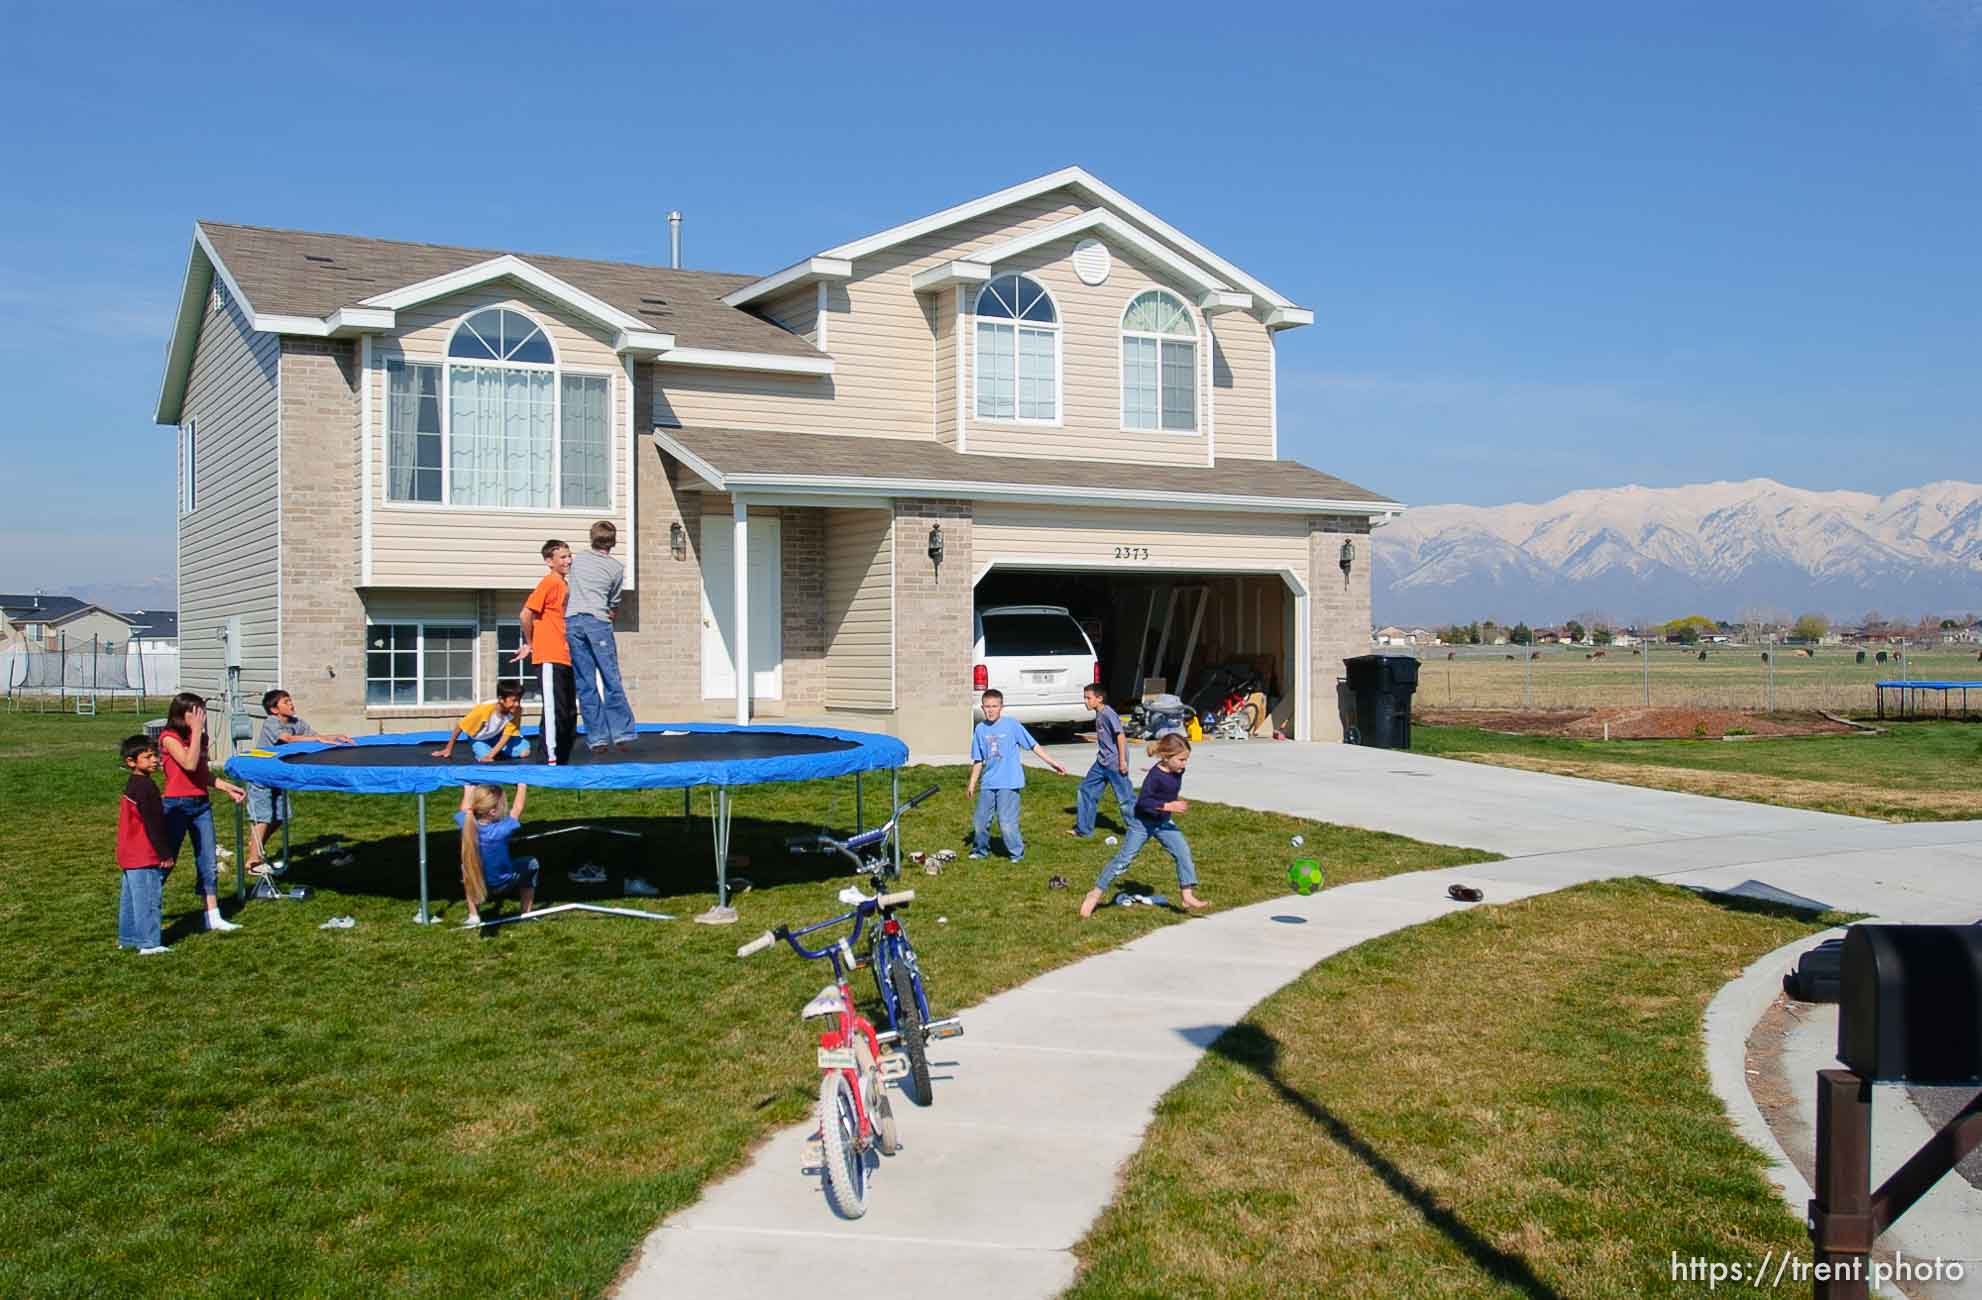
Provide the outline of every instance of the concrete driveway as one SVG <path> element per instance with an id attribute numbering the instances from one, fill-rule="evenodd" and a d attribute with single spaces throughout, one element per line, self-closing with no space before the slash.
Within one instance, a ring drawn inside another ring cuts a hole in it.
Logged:
<path id="1" fill-rule="evenodd" d="M 1344 746 L 1254 742 L 1199 747 L 1185 784 L 1186 796 L 1500 852 L 1509 860 L 1355 884 L 1224 912 L 1165 929 L 1050 974 L 963 1012 L 968 1036 L 938 1045 L 937 1102 L 929 1111 L 898 1103 L 906 1150 L 877 1170 L 864 1220 L 836 1220 L 813 1179 L 799 1173 L 808 1124 L 772 1136 L 746 1168 L 655 1229 L 619 1290 L 623 1296 L 782 1296 L 809 1277 L 833 1276 L 887 1259 L 886 1284 L 904 1294 L 1007 1298 L 1056 1295 L 1076 1273 L 1071 1250 L 1114 1194 L 1117 1168 L 1139 1145 L 1158 1098 L 1188 1073 L 1206 1046 L 1258 1001 L 1320 960 L 1367 939 L 1449 913 L 1446 885 L 1459 879 L 1483 888 L 1489 906 L 1604 877 L 1639 875 L 1724 889 L 1753 878 L 1838 908 L 1919 922 L 1967 922 L 1982 917 L 1982 822 L 1898 825 Z M 1055 750 L 1077 773 L 1091 757 L 1091 745 Z"/>

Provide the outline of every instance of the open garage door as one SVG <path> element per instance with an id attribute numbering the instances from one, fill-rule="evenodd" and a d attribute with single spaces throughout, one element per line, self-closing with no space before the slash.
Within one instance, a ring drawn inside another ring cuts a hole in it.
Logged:
<path id="1" fill-rule="evenodd" d="M 1201 709 L 1248 677 L 1258 677 L 1269 703 L 1271 728 L 1291 737 L 1306 733 L 1302 694 L 1307 688 L 1303 638 L 1299 635 L 1305 595 L 1285 575 L 1269 572 L 1092 569 L 1038 566 L 1021 563 L 994 563 L 975 584 L 977 610 L 1009 605 L 1057 605 L 1066 607 L 1094 645 L 1109 700 L 1125 712 L 1144 695 L 1144 685 L 1172 693 Z"/>

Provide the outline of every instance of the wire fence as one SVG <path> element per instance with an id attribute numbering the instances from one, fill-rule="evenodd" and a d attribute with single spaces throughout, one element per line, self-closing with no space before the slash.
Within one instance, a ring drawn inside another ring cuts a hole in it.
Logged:
<path id="1" fill-rule="evenodd" d="M 1982 649 L 1975 646 L 1878 650 L 1844 646 L 1800 647 L 1750 645 L 1617 647 L 1423 646 L 1388 651 L 1413 654 L 1421 663 L 1414 707 L 1538 711 L 1640 708 L 1763 711 L 1824 711 L 1868 715 L 1876 710 L 1875 682 L 1903 680 L 1974 680 L 1978 685 L 1975 703 L 1982 708 Z"/>

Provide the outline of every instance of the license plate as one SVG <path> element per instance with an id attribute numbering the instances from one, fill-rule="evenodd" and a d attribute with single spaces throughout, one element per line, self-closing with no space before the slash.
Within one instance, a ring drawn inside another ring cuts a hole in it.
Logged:
<path id="1" fill-rule="evenodd" d="M 1057 681 L 1063 674 L 1057 670 L 1047 671 L 1027 671 L 1024 675 L 1029 682 L 1036 684 L 1050 684 Z"/>
<path id="2" fill-rule="evenodd" d="M 820 1068 L 825 1070 L 840 1069 L 855 1069 L 856 1063 L 854 1051 L 850 1048 L 822 1048 L 818 1049 L 818 1061 Z"/>

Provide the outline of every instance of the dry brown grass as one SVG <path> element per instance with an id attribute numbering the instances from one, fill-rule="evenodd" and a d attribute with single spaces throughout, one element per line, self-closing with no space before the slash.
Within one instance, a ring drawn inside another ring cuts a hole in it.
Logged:
<path id="1" fill-rule="evenodd" d="M 1982 789 L 1901 789 L 1843 781 L 1824 781 L 1759 774 L 1542 757 L 1510 753 L 1457 752 L 1448 757 L 1501 766 L 1636 786 L 1883 819 L 1965 819 L 1982 817 Z"/>

